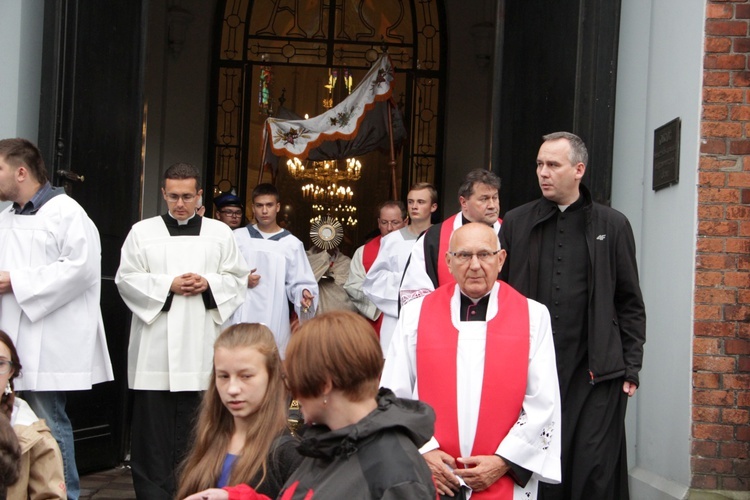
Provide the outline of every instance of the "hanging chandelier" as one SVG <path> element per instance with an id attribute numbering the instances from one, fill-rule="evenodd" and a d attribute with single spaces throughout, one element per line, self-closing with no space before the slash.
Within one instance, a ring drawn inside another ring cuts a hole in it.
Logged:
<path id="1" fill-rule="evenodd" d="M 338 221 L 342 226 L 346 226 L 353 227 L 358 224 L 358 219 L 351 216 L 345 217 L 342 216 L 338 217 L 334 217 L 334 220 Z M 318 214 L 310 219 L 311 224 L 319 223 L 321 221 L 326 217 L 333 217 L 331 216 Z"/>
<path id="2" fill-rule="evenodd" d="M 334 183 L 344 181 L 355 181 L 360 179 L 362 166 L 360 161 L 355 158 L 347 158 L 343 163 L 346 165 L 339 168 L 340 160 L 330 160 L 309 162 L 307 167 L 296 157 L 287 160 L 286 162 L 288 171 L 293 178 L 300 180 L 309 180 L 317 183 L 326 184 Z"/>
<path id="3" fill-rule="evenodd" d="M 341 222 L 342 225 L 347 226 L 354 226 L 358 224 L 357 213 L 357 207 L 355 206 L 344 203 L 340 203 L 337 205 L 331 205 L 313 204 L 312 206 L 313 212 L 317 214 L 311 221 L 320 220 L 324 214 L 334 217 Z"/>
<path id="4" fill-rule="evenodd" d="M 301 188 L 304 200 L 330 205 L 336 203 L 341 203 L 351 201 L 354 195 L 351 187 L 339 185 L 335 183 L 330 184 L 324 187 L 314 183 L 309 183 Z"/>

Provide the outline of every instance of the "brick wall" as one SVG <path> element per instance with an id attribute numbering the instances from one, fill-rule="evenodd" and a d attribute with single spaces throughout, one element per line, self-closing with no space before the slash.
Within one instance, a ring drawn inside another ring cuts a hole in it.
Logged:
<path id="1" fill-rule="evenodd" d="M 696 489 L 750 491 L 750 155 L 750 111 L 750 1 L 708 0 L 706 10 L 702 121 L 702 138 L 699 174 L 698 231 L 696 273 L 693 375 L 692 436 L 692 487 Z"/>

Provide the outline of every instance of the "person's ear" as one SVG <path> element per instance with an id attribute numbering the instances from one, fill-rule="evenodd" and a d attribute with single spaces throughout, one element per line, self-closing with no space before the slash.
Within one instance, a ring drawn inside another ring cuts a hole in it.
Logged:
<path id="1" fill-rule="evenodd" d="M 19 182 L 25 181 L 29 176 L 28 168 L 24 167 L 26 166 L 22 164 L 16 168 L 15 173 L 16 181 Z"/>
<path id="2" fill-rule="evenodd" d="M 578 180 L 582 179 L 583 175 L 584 177 L 586 167 L 584 163 L 579 162 L 579 163 L 575 165 L 576 174 L 575 177 Z"/>
<path id="3" fill-rule="evenodd" d="M 501 249 L 497 256 L 498 258 L 498 273 L 500 272 L 502 268 L 507 257 L 507 252 L 503 249 Z"/>
<path id="4" fill-rule="evenodd" d="M 451 261 L 452 257 L 449 251 L 445 253 L 445 258 L 446 264 L 451 275 L 453 274 L 451 266 Z"/>
<path id="5" fill-rule="evenodd" d="M 322 393 L 325 397 L 326 396 L 332 392 L 333 386 L 332 380 L 331 380 L 329 376 L 323 386 L 323 390 Z"/>

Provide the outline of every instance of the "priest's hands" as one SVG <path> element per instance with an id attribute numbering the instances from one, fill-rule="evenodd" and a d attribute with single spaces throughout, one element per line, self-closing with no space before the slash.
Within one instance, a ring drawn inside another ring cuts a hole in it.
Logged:
<path id="1" fill-rule="evenodd" d="M 260 279 L 260 275 L 256 274 L 254 274 L 257 270 L 257 268 L 255 268 L 250 271 L 250 273 L 248 277 L 248 288 L 255 288 L 258 284 Z"/>
<path id="2" fill-rule="evenodd" d="M 422 455 L 426 462 L 435 480 L 436 487 L 439 494 L 453 497 L 455 492 L 459 490 L 460 484 L 457 478 L 452 472 L 456 467 L 456 462 L 450 455 L 439 449 L 434 449 Z"/>
<path id="3" fill-rule="evenodd" d="M 475 491 L 481 491 L 487 488 L 510 470 L 509 466 L 499 455 L 478 455 L 480 456 L 460 457 L 456 460 L 467 468 L 456 468 L 455 474 L 462 477 L 468 486 Z"/>
<path id="4" fill-rule="evenodd" d="M 204 277 L 194 273 L 185 273 L 185 274 L 175 277 L 170 288 L 172 292 L 179 295 L 188 296 L 198 295 L 204 292 L 208 287 L 208 283 Z"/>
<path id="5" fill-rule="evenodd" d="M 12 287 L 10 275 L 9 271 L 0 271 L 0 294 L 8 293 L 12 293 Z"/>

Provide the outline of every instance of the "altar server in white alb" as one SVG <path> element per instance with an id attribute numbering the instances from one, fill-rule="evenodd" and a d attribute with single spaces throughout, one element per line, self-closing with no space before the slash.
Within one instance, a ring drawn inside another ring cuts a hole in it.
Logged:
<path id="1" fill-rule="evenodd" d="M 454 231 L 463 225 L 472 222 L 481 222 L 493 227 L 496 233 L 499 233 L 502 220 L 498 218 L 500 206 L 499 200 L 500 178 L 489 170 L 475 169 L 468 173 L 458 191 L 458 197 L 461 208 L 460 212 L 429 228 L 415 243 L 401 283 L 400 292 L 401 305 L 427 294 L 441 285 L 455 282 L 448 269 L 444 256 L 447 251 L 450 237 Z"/>
<path id="2" fill-rule="evenodd" d="M 282 360 L 291 334 L 289 302 L 293 304 L 298 316 L 302 310 L 314 312 L 317 305 L 318 285 L 300 240 L 278 225 L 277 218 L 280 208 L 279 193 L 276 187 L 268 183 L 261 183 L 252 191 L 252 207 L 256 223 L 234 230 L 234 236 L 243 258 L 251 270 L 247 285 L 248 289 L 246 298 L 231 320 L 231 324 L 245 323 L 263 323 L 273 332 Z"/>
<path id="3" fill-rule="evenodd" d="M 537 498 L 538 481 L 559 483 L 561 475 L 560 399 L 549 313 L 545 306 L 524 297 L 497 278 L 505 258 L 493 229 L 482 223 L 469 223 L 454 231 L 445 259 L 456 283 L 442 286 L 430 294 L 404 305 L 385 363 L 381 385 L 393 390 L 397 396 L 418 399 L 432 406 L 436 414 L 435 437 L 421 449 L 441 494 L 461 492 L 473 499 L 524 500 Z"/>
<path id="4" fill-rule="evenodd" d="M 437 192 L 432 184 L 421 182 L 413 185 L 407 195 L 407 207 L 410 224 L 383 236 L 374 261 L 369 268 L 362 284 L 362 291 L 369 301 L 382 312 L 379 334 L 383 355 L 387 354 L 390 341 L 398 319 L 399 309 L 399 289 L 403 273 L 415 242 L 420 235 L 431 226 L 431 216 L 437 209 Z"/>
<path id="5" fill-rule="evenodd" d="M 137 498 L 152 499 L 173 499 L 175 492 L 175 469 L 187 449 L 193 418 L 212 368 L 213 343 L 223 325 L 244 300 L 249 271 L 242 260 L 229 227 L 221 221 L 196 215 L 196 204 L 202 194 L 199 170 L 191 164 L 177 163 L 166 169 L 162 191 L 169 213 L 138 222 L 133 226 L 122 248 L 120 265 L 115 280 L 122 298 L 133 313 L 128 356 L 128 386 L 134 390 L 131 441 L 131 465 Z"/>
<path id="6" fill-rule="evenodd" d="M 65 479 L 69 498 L 78 498 L 79 484 L 74 452 L 72 427 L 65 411 L 66 391 L 90 389 L 94 384 L 113 379 L 100 308 L 101 264 L 101 249 L 98 231 L 81 206 L 59 188 L 52 187 L 48 181 L 47 172 L 39 150 L 26 139 L 0 140 L 0 201 L 9 201 L 13 204 L 0 213 L 0 329 L 8 332 L 24 364 L 23 375 L 16 380 L 16 389 L 25 391 L 24 397 L 39 418 L 45 419 L 59 445 L 64 461 Z"/>

